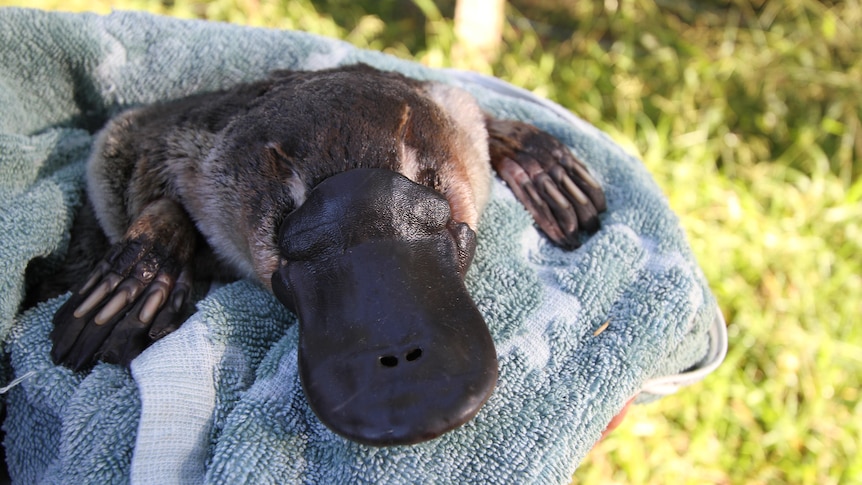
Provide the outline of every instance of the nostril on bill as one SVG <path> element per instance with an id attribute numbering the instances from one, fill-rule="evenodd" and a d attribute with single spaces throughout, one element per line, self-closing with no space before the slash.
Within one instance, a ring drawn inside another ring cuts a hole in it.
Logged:
<path id="1" fill-rule="evenodd" d="M 422 356 L 422 349 L 420 348 L 416 348 L 407 353 L 405 357 L 407 361 L 412 362 L 412 361 L 416 361 L 418 359 Z"/>
<path id="2" fill-rule="evenodd" d="M 394 355 L 386 355 L 378 357 L 379 363 L 384 367 L 390 367 L 388 368 L 396 367 L 399 363 L 399 359 Z M 414 348 L 405 354 L 405 360 L 408 362 L 413 362 L 417 360 L 422 356 L 423 352 L 421 348 Z"/>

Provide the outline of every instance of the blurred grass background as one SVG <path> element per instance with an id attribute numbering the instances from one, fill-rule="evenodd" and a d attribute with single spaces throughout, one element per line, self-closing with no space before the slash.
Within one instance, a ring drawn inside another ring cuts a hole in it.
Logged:
<path id="1" fill-rule="evenodd" d="M 22 3 L 0 0 L 0 4 L 105 13 L 113 9 L 140 9 L 168 15 L 310 31 L 436 66 L 467 67 L 495 75 L 558 102 L 603 130 L 645 162 L 678 213 L 729 325 L 730 347 L 725 364 L 707 380 L 653 404 L 635 407 L 620 427 L 592 451 L 573 477 L 573 483 L 802 483 L 807 484 L 862 483 L 862 406 L 859 399 L 862 374 L 862 145 L 862 5 L 861 1 L 793 0 L 510 0 L 500 55 L 488 60 L 451 55 L 456 43 L 452 18 L 455 0 L 282 0 L 155 1 L 41 0 Z"/>

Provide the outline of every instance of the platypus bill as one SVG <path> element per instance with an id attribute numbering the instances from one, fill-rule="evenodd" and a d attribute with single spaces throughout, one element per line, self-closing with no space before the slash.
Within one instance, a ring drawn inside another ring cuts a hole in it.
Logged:
<path id="1" fill-rule="evenodd" d="M 255 278 L 299 317 L 299 373 L 310 405 L 326 426 L 351 440 L 378 446 L 416 443 L 436 437 L 470 420 L 492 393 L 498 375 L 494 341 L 462 282 L 475 253 L 477 223 L 489 196 L 493 167 L 551 240 L 567 250 L 577 247 L 581 231 L 595 231 L 606 205 L 601 187 L 571 151 L 550 135 L 525 123 L 486 116 L 467 92 L 441 83 L 420 81 L 361 65 L 311 72 L 276 72 L 261 81 L 128 111 L 111 121 L 100 133 L 87 167 L 88 194 L 97 219 L 113 246 L 54 315 L 53 361 L 82 371 L 99 360 L 126 365 L 153 342 L 177 328 L 192 310 L 192 282 L 217 275 Z"/>

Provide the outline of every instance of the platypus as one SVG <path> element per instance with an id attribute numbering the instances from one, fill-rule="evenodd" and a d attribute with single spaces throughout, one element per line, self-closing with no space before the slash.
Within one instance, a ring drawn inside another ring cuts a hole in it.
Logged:
<path id="1" fill-rule="evenodd" d="M 152 343 L 177 328 L 191 311 L 193 282 L 211 278 L 254 278 L 299 318 L 299 373 L 309 404 L 325 425 L 344 437 L 372 446 L 411 444 L 436 437 L 470 420 L 491 395 L 497 380 L 497 358 L 491 334 L 462 281 L 474 256 L 479 218 L 489 198 L 492 169 L 504 180 L 550 240 L 565 249 L 577 248 L 581 231 L 594 232 L 607 205 L 601 186 L 571 151 L 551 135 L 523 122 L 498 119 L 483 112 L 475 99 L 464 90 L 439 82 L 417 80 L 362 64 L 317 71 L 277 71 L 256 82 L 126 111 L 107 123 L 98 136 L 87 166 L 87 193 L 99 224 L 112 246 L 88 276 L 84 277 L 54 317 L 52 359 L 76 370 L 85 370 L 99 360 L 126 365 Z"/>

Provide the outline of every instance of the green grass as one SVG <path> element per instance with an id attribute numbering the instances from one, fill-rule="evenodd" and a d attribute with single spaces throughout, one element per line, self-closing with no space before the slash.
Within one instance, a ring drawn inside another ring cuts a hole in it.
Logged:
<path id="1" fill-rule="evenodd" d="M 511 2 L 503 52 L 491 63 L 453 59 L 452 2 L 415 1 L 408 14 L 397 14 L 408 0 L 374 2 L 227 0 L 205 3 L 176 0 L 172 2 L 122 1 L 115 7 L 144 9 L 172 15 L 309 31 L 346 39 L 361 47 L 383 50 L 435 66 L 471 66 L 553 99 L 610 134 L 619 143 L 642 158 L 681 217 L 695 252 L 729 322 L 730 348 L 725 364 L 705 381 L 653 404 L 635 408 L 621 427 L 595 449 L 576 472 L 575 483 L 862 483 L 862 406 L 859 399 L 862 355 L 862 144 L 862 4 L 859 0 L 839 1 L 789 0 L 779 2 L 635 0 L 567 1 L 520 0 Z M 65 2 L 35 2 L 46 8 L 107 11 L 109 3 L 94 0 Z"/>

